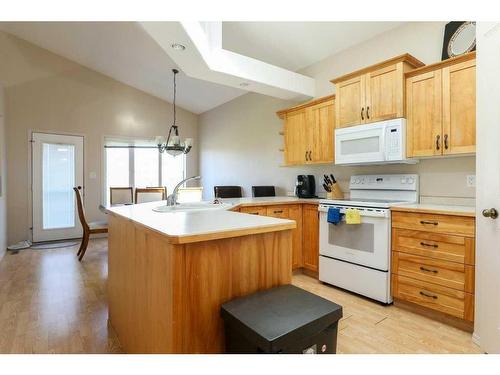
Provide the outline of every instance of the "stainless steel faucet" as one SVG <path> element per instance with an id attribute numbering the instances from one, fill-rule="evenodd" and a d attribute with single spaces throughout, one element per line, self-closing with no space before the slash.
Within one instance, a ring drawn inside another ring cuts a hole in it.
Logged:
<path id="1" fill-rule="evenodd" d="M 172 193 L 167 198 L 167 206 L 174 206 L 178 204 L 177 201 L 178 189 L 184 184 L 188 181 L 193 180 L 197 180 L 201 178 L 201 176 L 194 176 L 185 179 L 178 183 L 175 187 Z"/>

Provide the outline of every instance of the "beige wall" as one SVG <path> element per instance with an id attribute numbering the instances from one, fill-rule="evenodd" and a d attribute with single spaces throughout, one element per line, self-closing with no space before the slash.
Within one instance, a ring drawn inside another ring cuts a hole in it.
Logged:
<path id="1" fill-rule="evenodd" d="M 31 225 L 30 184 L 30 145 L 28 141 L 32 130 L 85 135 L 84 162 L 86 197 L 86 211 L 90 221 L 104 218 L 98 207 L 102 200 L 102 162 L 103 153 L 102 140 L 104 135 L 148 137 L 167 133 L 172 117 L 172 106 L 167 102 L 130 87 L 0 31 L 0 79 L 5 85 L 8 175 L 8 238 L 10 243 L 32 237 L 29 229 Z M 198 174 L 198 142 L 197 115 L 184 110 L 178 110 L 181 136 L 195 138 L 195 144 L 187 159 L 187 175 Z M 97 179 L 89 179 L 90 172 L 96 172 Z"/>
<path id="2" fill-rule="evenodd" d="M 7 208 L 6 185 L 6 169 L 7 165 L 6 160 L 5 133 L 4 112 L 4 100 L 2 84 L 0 82 L 0 185 L 0 190 L 1 194 L 0 199 L 0 261 L 4 255 L 7 244 Z"/>
<path id="3" fill-rule="evenodd" d="M 466 175 L 475 173 L 475 157 L 445 158 L 422 160 L 418 165 L 400 165 L 353 167 L 345 167 L 329 165 L 294 167 L 280 167 L 283 161 L 283 154 L 279 150 L 283 145 L 283 137 L 278 134 L 283 122 L 274 113 L 279 109 L 285 108 L 292 103 L 261 95 L 252 93 L 237 98 L 201 115 L 199 124 L 200 138 L 200 170 L 206 198 L 213 196 L 213 185 L 224 184 L 243 185 L 245 195 L 251 196 L 251 185 L 265 184 L 277 185 L 279 195 L 293 190 L 296 174 L 314 174 L 318 183 L 323 173 L 334 173 L 343 189 L 347 190 L 349 177 L 353 174 L 386 173 L 418 173 L 421 178 L 421 194 L 424 201 L 458 202 L 468 204 L 473 204 L 475 189 L 466 186 Z M 334 87 L 328 80 L 340 75 L 403 53 L 409 52 L 426 63 L 440 61 L 444 23 L 416 23 L 408 24 L 330 57 L 301 71 L 317 79 L 318 97 L 334 93 Z M 319 182 L 318 194 L 324 192 Z"/>

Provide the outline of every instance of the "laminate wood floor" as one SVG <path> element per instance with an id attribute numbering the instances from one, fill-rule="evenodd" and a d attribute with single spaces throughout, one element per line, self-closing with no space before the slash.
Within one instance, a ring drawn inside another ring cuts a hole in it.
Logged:
<path id="1" fill-rule="evenodd" d="M 108 313 L 106 291 L 107 267 L 107 239 L 92 239 L 83 262 L 79 263 L 75 256 L 78 246 L 44 250 L 24 250 L 16 254 L 7 253 L 0 263 L 0 353 L 122 353 L 119 342 L 111 327 L 107 323 Z M 344 316 L 339 324 L 338 353 L 480 353 L 479 348 L 472 343 L 470 334 L 393 306 L 384 306 L 341 290 L 325 285 L 305 275 L 296 275 L 293 279 L 293 284 L 342 305 L 344 310 Z"/>

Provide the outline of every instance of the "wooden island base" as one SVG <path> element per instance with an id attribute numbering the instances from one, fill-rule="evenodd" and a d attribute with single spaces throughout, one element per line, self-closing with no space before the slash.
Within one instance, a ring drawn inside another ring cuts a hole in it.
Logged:
<path id="1" fill-rule="evenodd" d="M 292 254 L 291 229 L 230 238 L 183 244 L 173 244 L 163 235 L 120 216 L 109 215 L 109 255 L 108 275 L 109 321 L 116 332 L 122 346 L 127 353 L 220 353 L 224 351 L 224 337 L 223 322 L 220 316 L 220 307 L 222 303 L 260 290 L 291 283 Z"/>

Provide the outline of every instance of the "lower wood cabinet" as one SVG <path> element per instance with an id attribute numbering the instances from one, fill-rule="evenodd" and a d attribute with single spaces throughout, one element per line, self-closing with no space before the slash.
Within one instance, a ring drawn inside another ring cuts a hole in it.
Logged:
<path id="1" fill-rule="evenodd" d="M 317 204 L 284 204 L 282 205 L 252 206 L 246 206 L 239 208 L 239 212 L 244 213 L 294 220 L 298 225 L 292 232 L 293 243 L 292 244 L 292 269 L 304 268 L 313 272 L 318 272 L 319 256 L 319 221 L 318 208 Z"/>
<path id="2" fill-rule="evenodd" d="M 395 301 L 403 301 L 425 309 L 464 321 L 468 325 L 467 329 L 471 329 L 474 318 L 475 254 L 475 218 L 471 216 L 462 216 L 458 214 L 437 214 L 429 212 L 398 212 L 396 208 L 392 213 L 392 294 Z"/>
<path id="3" fill-rule="evenodd" d="M 319 262 L 319 214 L 317 205 L 303 204 L 303 221 L 302 225 L 303 231 L 302 239 L 303 261 L 303 267 L 314 272 L 318 272 Z"/>

